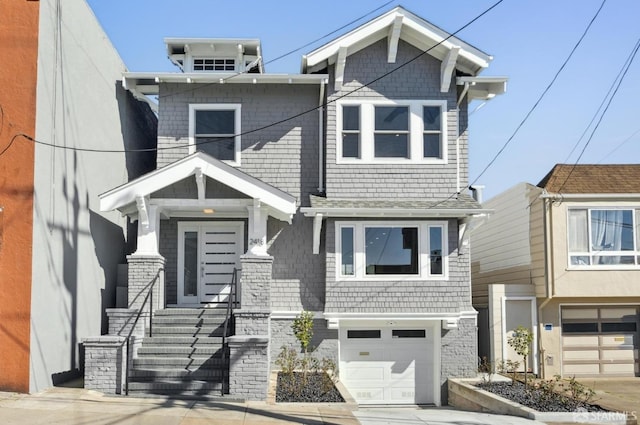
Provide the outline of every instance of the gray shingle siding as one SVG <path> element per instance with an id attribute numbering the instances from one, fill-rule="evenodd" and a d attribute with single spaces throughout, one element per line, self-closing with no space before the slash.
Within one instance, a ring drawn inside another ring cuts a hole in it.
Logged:
<path id="1" fill-rule="evenodd" d="M 345 198 L 442 198 L 456 192 L 456 140 L 459 126 L 460 138 L 459 142 L 460 156 L 461 186 L 467 185 L 467 115 L 466 106 L 463 101 L 458 114 L 456 107 L 457 101 L 457 88 L 454 82 L 447 93 L 440 93 L 440 61 L 426 54 L 382 79 L 349 95 L 345 99 L 447 100 L 448 164 L 336 164 L 336 105 L 335 101 L 419 55 L 420 51 L 401 40 L 399 44 L 396 63 L 389 64 L 386 59 L 387 41 L 383 39 L 371 46 L 350 56 L 346 62 L 343 88 L 337 92 L 333 91 L 333 81 L 330 81 L 327 114 L 326 161 L 326 197 Z M 333 66 L 329 73 L 333 76 Z"/>
<path id="2" fill-rule="evenodd" d="M 180 159 L 188 154 L 189 104 L 241 103 L 242 149 L 240 170 L 295 196 L 304 203 L 308 203 L 307 195 L 315 191 L 318 185 L 318 113 L 312 110 L 319 105 L 319 85 L 243 84 L 194 84 L 189 86 L 189 91 L 185 90 L 185 84 L 161 84 L 160 93 L 162 100 L 159 111 L 160 121 L 158 133 L 159 137 L 158 168 Z M 276 125 L 272 124 L 298 115 L 305 111 L 310 112 Z M 173 145 L 176 149 L 162 149 Z"/>

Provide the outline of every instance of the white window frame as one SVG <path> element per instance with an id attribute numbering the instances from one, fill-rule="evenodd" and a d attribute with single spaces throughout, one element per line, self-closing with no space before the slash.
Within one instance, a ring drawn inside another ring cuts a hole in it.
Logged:
<path id="1" fill-rule="evenodd" d="M 422 221 L 418 222 L 394 221 L 336 221 L 335 226 L 336 265 L 335 267 L 336 281 L 357 280 L 364 281 L 387 280 L 433 280 L 444 281 L 449 279 L 448 238 L 448 223 L 444 221 Z M 394 227 L 398 228 L 411 227 L 418 228 L 418 274 L 394 275 L 389 274 L 379 275 L 367 275 L 365 269 L 366 265 L 365 250 L 365 229 L 369 227 Z M 342 243 L 341 236 L 343 227 L 350 227 L 354 229 L 354 275 L 342 275 Z M 436 275 L 431 274 L 429 230 L 432 226 L 442 228 L 442 274 Z"/>
<path id="2" fill-rule="evenodd" d="M 223 57 L 201 56 L 192 56 L 191 61 L 191 68 L 193 72 L 217 72 L 215 73 L 236 72 L 238 69 L 238 64 L 236 58 L 230 57 Z M 215 60 L 229 61 L 233 61 L 233 70 L 195 70 L 196 65 L 195 62 L 197 60 L 202 60 L 204 61 L 209 60 L 213 60 L 214 62 L 213 66 L 215 67 Z"/>
<path id="3" fill-rule="evenodd" d="M 372 100 L 357 100 L 350 99 L 336 102 L 336 164 L 361 164 L 365 163 L 380 164 L 416 163 L 423 164 L 446 164 L 448 160 L 448 113 L 446 100 L 392 100 L 388 99 Z M 396 106 L 409 108 L 409 158 L 381 158 L 375 157 L 374 146 L 375 118 L 375 106 Z M 342 111 L 342 106 L 360 106 L 360 158 L 342 158 L 342 131 L 343 126 Z M 442 158 L 425 158 L 423 139 L 424 132 L 423 110 L 424 106 L 438 106 L 441 110 L 441 140 Z"/>
<path id="4" fill-rule="evenodd" d="M 197 151 L 197 147 L 195 139 L 195 123 L 196 111 L 211 110 L 216 110 L 220 111 L 227 110 L 234 110 L 235 126 L 234 146 L 235 150 L 234 154 L 235 160 L 223 160 L 223 162 L 233 166 L 241 166 L 241 135 L 242 131 L 241 126 L 241 104 L 231 103 L 225 103 L 223 104 L 189 104 L 189 154 L 193 154 Z"/>
<path id="5" fill-rule="evenodd" d="M 566 236 L 567 268 L 573 270 L 628 270 L 640 268 L 640 223 L 638 223 L 640 215 L 640 208 L 633 206 L 599 206 L 595 207 L 579 206 L 567 207 L 566 220 Z M 577 265 L 571 264 L 571 257 L 576 256 L 582 256 L 589 257 L 591 262 L 591 257 L 598 255 L 598 251 L 592 250 L 592 239 L 591 212 L 596 210 L 613 211 L 632 211 L 632 222 L 634 250 L 630 251 L 602 251 L 605 256 L 625 256 L 634 257 L 634 264 L 597 264 Z M 584 252 L 574 251 L 570 251 L 571 227 L 569 218 L 570 212 L 575 210 L 587 211 L 587 237 L 588 251 Z"/>

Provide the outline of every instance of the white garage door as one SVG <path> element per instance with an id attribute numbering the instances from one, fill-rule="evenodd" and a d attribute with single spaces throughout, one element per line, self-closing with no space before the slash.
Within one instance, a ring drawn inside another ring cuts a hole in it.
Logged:
<path id="1" fill-rule="evenodd" d="M 563 375 L 568 376 L 637 376 L 639 372 L 638 347 L 638 309 L 634 306 L 626 307 L 604 306 L 599 308 L 591 307 L 566 307 L 562 309 L 562 319 Z"/>
<path id="2" fill-rule="evenodd" d="M 340 331 L 340 376 L 342 381 L 358 403 L 363 404 L 434 404 L 434 372 L 435 364 L 433 339 L 433 327 L 412 328 L 402 327 L 378 327 L 374 328 L 350 327 Z"/>

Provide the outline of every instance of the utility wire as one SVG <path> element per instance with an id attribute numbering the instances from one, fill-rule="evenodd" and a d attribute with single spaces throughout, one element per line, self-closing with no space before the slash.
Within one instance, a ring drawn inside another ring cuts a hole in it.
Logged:
<path id="1" fill-rule="evenodd" d="M 426 54 L 468 27 L 488 13 L 505 0 L 498 0 L 498 1 L 461 27 L 436 44 L 412 58 L 378 77 L 356 88 L 320 105 L 260 127 L 230 136 L 194 143 L 187 143 L 180 145 L 176 145 L 161 147 L 138 149 L 115 149 L 111 150 L 107 149 L 101 149 L 83 148 L 57 145 L 37 140 L 29 135 L 20 132 L 18 135 L 34 143 L 55 148 L 83 152 L 106 153 L 131 153 L 150 152 L 182 148 L 186 147 L 203 145 L 226 139 L 230 139 L 247 135 L 261 131 L 284 123 L 295 119 L 325 107 L 370 86 L 403 68 Z M 451 197 L 456 196 L 457 192 L 451 195 Z"/>
<path id="2" fill-rule="evenodd" d="M 603 157 L 598 163 L 599 164 L 615 152 L 634 137 L 635 136 L 640 133 L 640 128 L 635 131 L 635 132 L 625 139 L 620 143 L 612 150 Z"/>
<path id="3" fill-rule="evenodd" d="M 390 0 L 382 5 L 353 20 L 337 29 L 330 32 L 302 46 L 285 53 L 264 63 L 263 66 L 277 61 L 309 46 L 334 34 L 365 18 L 390 4 L 396 0 Z M 174 96 L 191 92 L 196 90 L 200 90 L 209 86 L 219 84 L 216 82 L 214 83 L 207 83 L 181 91 L 158 96 L 158 99 L 163 99 Z M 248 73 L 245 71 L 243 72 L 238 72 L 225 78 L 221 79 L 222 83 L 236 77 Z"/>
<path id="4" fill-rule="evenodd" d="M 625 65 L 624 71 L 613 93 L 610 97 L 608 102 L 599 119 L 592 131 L 587 141 L 583 147 L 578 157 L 557 192 L 561 192 L 567 182 L 571 176 L 576 167 L 593 138 L 594 135 L 597 130 L 617 93 L 640 47 L 640 37 L 634 47 L 629 61 Z"/>
<path id="5" fill-rule="evenodd" d="M 494 163 L 515 137 L 537 107 L 555 82 L 587 34 L 593 23 L 600 13 L 604 6 L 607 0 L 603 0 L 600 6 L 575 45 L 548 85 L 522 120 L 511 135 L 500 149 L 477 177 L 473 181 L 469 186 L 473 186 Z"/>

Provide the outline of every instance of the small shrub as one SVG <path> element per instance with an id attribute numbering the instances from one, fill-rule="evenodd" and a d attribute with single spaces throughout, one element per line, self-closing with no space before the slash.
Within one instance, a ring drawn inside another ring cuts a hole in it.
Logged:
<path id="1" fill-rule="evenodd" d="M 527 388 L 527 371 L 528 367 L 527 358 L 530 352 L 531 344 L 533 340 L 533 334 L 531 330 L 522 326 L 518 326 L 512 335 L 508 337 L 507 341 L 508 345 L 512 347 L 516 352 L 518 354 L 523 357 L 524 379 L 524 384 Z"/>
<path id="2" fill-rule="evenodd" d="M 488 384 L 492 382 L 494 370 L 494 365 L 488 360 L 486 356 L 483 356 L 479 364 L 478 368 L 478 372 L 482 374 L 482 382 Z"/>
<path id="3" fill-rule="evenodd" d="M 313 313 L 309 312 L 303 311 L 300 315 L 295 318 L 292 324 L 292 327 L 294 334 L 300 343 L 302 349 L 305 354 L 308 353 L 309 348 L 313 335 Z"/>

